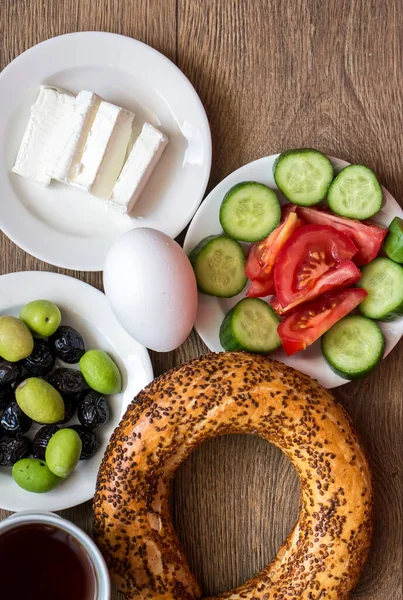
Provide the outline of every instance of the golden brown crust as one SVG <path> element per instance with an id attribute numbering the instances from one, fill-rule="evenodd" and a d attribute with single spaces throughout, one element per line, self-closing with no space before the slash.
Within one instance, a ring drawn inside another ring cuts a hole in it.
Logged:
<path id="1" fill-rule="evenodd" d="M 301 484 L 301 501 L 299 521 L 272 563 L 239 588 L 215 597 L 224 600 L 248 599 L 252 600 L 341 600 L 346 598 L 358 579 L 370 545 L 373 505 L 371 477 L 367 461 L 349 417 L 328 391 L 310 378 L 282 364 L 264 357 L 242 353 L 209 354 L 171 371 L 156 379 L 135 398 L 112 437 L 99 472 L 94 505 L 96 538 L 119 589 L 130 599 L 193 600 L 201 596 L 198 585 L 191 573 L 170 519 L 168 503 L 170 481 L 179 465 L 197 445 L 210 438 L 226 433 L 246 433 L 259 435 L 279 447 L 289 458 L 298 472 Z"/>

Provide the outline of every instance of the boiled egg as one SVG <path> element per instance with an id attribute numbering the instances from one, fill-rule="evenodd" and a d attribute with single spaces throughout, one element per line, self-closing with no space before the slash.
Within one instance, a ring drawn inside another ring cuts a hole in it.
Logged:
<path id="1" fill-rule="evenodd" d="M 114 243 L 108 252 L 104 268 L 104 288 L 111 307 L 121 325 L 133 338 L 143 345 L 153 350 L 163 352 L 170 351 L 181 345 L 189 335 L 195 321 L 197 309 L 197 286 L 191 263 L 182 248 L 171 238 L 162 232 L 149 228 L 137 228 L 127 232 Z"/>

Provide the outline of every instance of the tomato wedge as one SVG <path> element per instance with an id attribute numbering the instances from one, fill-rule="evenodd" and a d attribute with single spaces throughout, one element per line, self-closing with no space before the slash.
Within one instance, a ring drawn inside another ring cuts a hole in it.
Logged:
<path id="1" fill-rule="evenodd" d="M 313 208 L 297 207 L 297 213 L 304 222 L 308 224 L 328 225 L 346 234 L 353 242 L 359 251 L 357 253 L 352 260 L 358 265 L 368 264 L 378 255 L 383 241 L 387 233 L 387 229 L 370 223 L 362 222 L 358 220 L 341 217 L 329 212 L 320 210 Z"/>
<path id="2" fill-rule="evenodd" d="M 289 356 L 305 349 L 318 339 L 338 321 L 349 313 L 366 297 L 367 293 L 365 290 L 358 288 L 352 288 L 329 293 L 314 301 L 306 304 L 292 314 L 285 318 L 278 327 L 278 334 L 281 339 L 283 347 Z"/>
<path id="3" fill-rule="evenodd" d="M 278 256 L 274 269 L 274 279 L 276 294 L 282 307 L 291 307 L 314 298 L 325 292 L 342 285 L 346 285 L 350 280 L 360 276 L 359 270 L 350 260 L 358 250 L 349 237 L 331 227 L 323 225 L 307 225 L 295 232 L 282 248 Z M 336 269 L 344 262 L 345 263 L 340 270 Z"/>
<path id="4" fill-rule="evenodd" d="M 264 281 L 265 275 L 259 261 L 258 250 L 258 243 L 253 243 L 250 247 L 247 255 L 245 267 L 245 273 L 247 277 L 251 280 L 255 280 Z"/>
<path id="5" fill-rule="evenodd" d="M 282 307 L 277 297 L 278 296 L 273 295 L 269 302 L 274 311 L 280 316 L 281 316 L 287 313 L 287 310 Z M 292 312 L 292 309 L 289 309 L 288 313 Z"/>
<path id="6" fill-rule="evenodd" d="M 262 298 L 266 296 L 274 294 L 275 291 L 274 286 L 274 280 L 272 276 L 271 278 L 266 281 L 252 280 L 248 289 L 246 293 L 246 297 L 257 298 Z"/>
<path id="7" fill-rule="evenodd" d="M 288 213 L 283 223 L 278 226 L 266 239 L 260 242 L 252 244 L 249 250 L 245 267 L 245 274 L 250 280 L 266 281 L 273 278 L 274 265 L 282 247 L 292 235 L 302 224 L 295 211 Z"/>
<path id="8" fill-rule="evenodd" d="M 270 303 L 273 309 L 280 315 L 288 314 L 293 311 L 300 308 L 302 303 L 312 300 L 325 293 L 341 287 L 349 287 L 358 282 L 361 277 L 361 273 L 357 266 L 351 260 L 346 260 L 330 269 L 323 275 L 319 278 L 313 287 L 305 291 L 303 299 L 298 298 L 285 306 L 282 306 L 277 297 L 273 297 Z"/>
<path id="9" fill-rule="evenodd" d="M 302 224 L 298 218 L 296 212 L 290 212 L 283 223 L 262 242 L 258 243 L 258 248 L 257 252 L 262 269 L 266 276 L 272 275 L 275 263 L 281 250 L 284 245 L 301 226 Z"/>

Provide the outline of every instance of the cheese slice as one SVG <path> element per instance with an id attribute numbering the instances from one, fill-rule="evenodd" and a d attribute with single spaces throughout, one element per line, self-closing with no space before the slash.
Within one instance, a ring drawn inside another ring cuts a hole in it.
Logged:
<path id="1" fill-rule="evenodd" d="M 48 175 L 52 178 L 67 184 L 76 176 L 78 166 L 80 163 L 89 132 L 92 126 L 101 101 L 101 99 L 97 94 L 84 90 L 76 96 L 71 115 L 60 122 L 56 133 L 51 151 L 55 158 L 53 165 L 49 168 Z"/>
<path id="2" fill-rule="evenodd" d="M 63 91 L 53 87 L 41 86 L 37 100 L 31 108 L 30 118 L 23 137 L 16 160 L 13 171 L 23 177 L 45 185 L 49 185 L 51 178 L 49 171 L 52 167 L 54 156 L 51 149 L 55 134 L 61 122 L 69 118 L 73 111 L 75 97 Z"/>
<path id="3" fill-rule="evenodd" d="M 79 164 L 77 165 L 76 174 L 70 184 L 90 192 L 102 198 L 107 198 L 111 191 L 122 168 L 126 156 L 126 152 L 132 129 L 134 114 L 126 110 L 105 101 L 101 101 L 88 135 Z"/>
<path id="4" fill-rule="evenodd" d="M 129 214 L 134 206 L 147 183 L 163 152 L 169 141 L 166 135 L 149 123 L 145 123 L 139 136 L 135 142 L 119 176 L 108 199 L 108 206 L 116 211 Z"/>

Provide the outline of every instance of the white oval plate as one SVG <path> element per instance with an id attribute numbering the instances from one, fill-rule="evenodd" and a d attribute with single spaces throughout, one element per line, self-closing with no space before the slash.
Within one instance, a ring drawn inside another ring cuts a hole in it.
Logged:
<path id="1" fill-rule="evenodd" d="M 68 269 L 92 271 L 102 270 L 107 250 L 116 238 L 125 231 L 140 226 L 158 229 L 175 238 L 192 218 L 205 192 L 211 168 L 211 137 L 208 121 L 200 99 L 187 78 L 170 60 L 152 48 L 136 40 L 115 34 L 98 32 L 82 32 L 55 37 L 33 47 L 15 59 L 0 76 L 0 228 L 22 249 L 45 262 Z M 32 105 L 36 98 L 41 84 L 53 85 L 74 93 L 84 89 L 97 92 L 102 98 L 135 112 L 134 126 L 139 131 L 146 120 L 160 128 L 168 135 L 170 142 L 136 206 L 132 218 L 107 210 L 105 204 L 82 191 L 54 182 L 45 187 L 11 173 Z"/>
<path id="2" fill-rule="evenodd" d="M 223 233 L 219 220 L 219 209 L 225 193 L 234 185 L 240 182 L 251 180 L 261 182 L 276 190 L 279 195 L 281 204 L 285 204 L 286 200 L 278 190 L 273 177 L 273 164 L 278 155 L 272 155 L 254 161 L 240 168 L 228 176 L 213 189 L 201 205 L 190 225 L 184 244 L 184 250 L 188 253 L 205 237 Z M 223 351 L 219 338 L 219 330 L 226 313 L 241 299 L 245 296 L 245 291 L 231 299 L 221 299 L 199 293 L 198 313 L 195 325 L 195 329 L 210 350 L 218 352 Z M 349 381 L 342 378 L 331 370 L 321 354 L 320 340 L 306 350 L 289 357 L 281 350 L 274 352 L 270 356 L 307 374 L 318 380 L 325 388 L 333 388 L 344 384 Z M 384 187 L 384 205 L 373 221 L 381 225 L 388 226 L 395 215 L 403 218 L 403 211 L 396 201 Z M 385 336 L 386 345 L 385 350 L 385 356 L 390 353 L 403 335 L 403 317 L 395 321 L 379 324 Z M 341 159 L 331 158 L 336 173 L 349 164 Z"/>
<path id="3" fill-rule="evenodd" d="M 92 459 L 80 461 L 74 472 L 54 490 L 44 494 L 30 493 L 20 488 L 12 479 L 10 467 L 0 467 L 0 507 L 11 511 L 39 509 L 43 510 L 56 511 L 75 506 L 92 498 L 94 494 L 97 472 L 110 437 L 114 429 L 118 424 L 127 406 L 138 392 L 153 379 L 153 371 L 147 350 L 127 334 L 114 317 L 104 294 L 92 286 L 73 278 L 48 272 L 20 272 L 0 276 L 0 315 L 18 315 L 21 308 L 27 302 L 37 299 L 49 299 L 60 307 L 62 314 L 62 323 L 72 326 L 82 334 L 87 349 L 96 348 L 104 350 L 110 354 L 117 363 L 122 373 L 123 385 L 123 393 L 107 397 L 111 411 L 111 418 L 105 426 L 97 428 L 95 432 L 100 442 L 100 447 Z M 41 426 L 35 424 L 27 435 L 31 438 Z M 78 368 L 74 365 L 63 365 L 72 368 Z M 74 422 L 79 423 L 75 417 Z"/>

